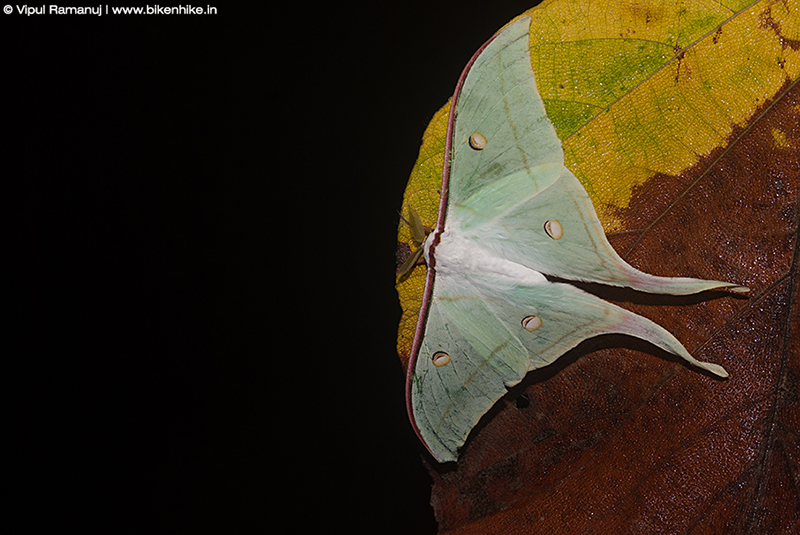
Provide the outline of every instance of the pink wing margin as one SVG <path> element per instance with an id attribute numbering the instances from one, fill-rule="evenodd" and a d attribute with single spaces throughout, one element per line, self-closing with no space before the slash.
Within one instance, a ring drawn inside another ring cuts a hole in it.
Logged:
<path id="1" fill-rule="evenodd" d="M 412 379 L 425 327 L 429 305 L 432 295 L 435 276 L 435 261 L 433 253 L 439 242 L 439 237 L 444 226 L 448 197 L 453 132 L 456 115 L 456 104 L 466 77 L 478 57 L 489 44 L 495 39 L 502 29 L 501 29 L 477 50 L 463 70 L 459 79 L 452 98 L 446 136 L 445 153 L 445 162 L 443 168 L 441 194 L 435 234 L 429 250 L 431 262 L 428 268 L 422 302 L 419 314 L 407 369 L 405 390 L 406 396 L 406 407 L 411 424 L 416 434 L 429 451 L 431 450 L 421 435 L 414 417 L 411 402 L 411 391 Z"/>

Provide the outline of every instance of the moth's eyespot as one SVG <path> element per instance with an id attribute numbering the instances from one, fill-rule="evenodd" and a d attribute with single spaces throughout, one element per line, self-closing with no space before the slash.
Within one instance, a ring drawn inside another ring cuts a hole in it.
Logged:
<path id="1" fill-rule="evenodd" d="M 475 150 L 481 150 L 485 148 L 487 144 L 487 138 L 479 132 L 476 131 L 470 136 L 469 141 L 470 147 Z"/>
<path id="2" fill-rule="evenodd" d="M 562 238 L 564 233 L 562 224 L 557 220 L 554 219 L 545 221 L 544 225 L 544 229 L 547 235 L 554 240 L 558 240 Z"/>
<path id="3" fill-rule="evenodd" d="M 450 355 L 443 351 L 439 351 L 434 353 L 431 357 L 432 363 L 437 367 L 441 367 L 447 365 L 450 361 Z"/>
<path id="4" fill-rule="evenodd" d="M 535 315 L 529 315 L 522 319 L 521 323 L 522 327 L 530 332 L 534 332 L 542 326 L 543 322 L 541 318 Z"/>

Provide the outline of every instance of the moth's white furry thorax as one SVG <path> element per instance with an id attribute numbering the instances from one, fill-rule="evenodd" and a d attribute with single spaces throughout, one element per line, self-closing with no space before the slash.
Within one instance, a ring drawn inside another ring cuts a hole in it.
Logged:
<path id="1" fill-rule="evenodd" d="M 498 284 L 505 286 L 532 286 L 549 283 L 544 275 L 539 272 L 500 256 L 495 252 L 483 246 L 479 242 L 464 235 L 457 230 L 451 228 L 441 233 L 440 240 L 433 252 L 435 262 L 431 265 L 430 248 L 435 235 L 440 232 L 438 228 L 430 234 L 424 245 L 424 255 L 428 266 L 433 265 L 437 274 L 458 273 L 492 279 Z"/>

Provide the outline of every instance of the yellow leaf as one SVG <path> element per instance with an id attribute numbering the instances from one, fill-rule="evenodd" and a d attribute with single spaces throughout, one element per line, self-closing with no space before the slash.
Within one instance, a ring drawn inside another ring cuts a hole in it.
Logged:
<path id="1" fill-rule="evenodd" d="M 606 232 L 626 230 L 617 214 L 629 204 L 633 189 L 659 174 L 677 177 L 715 150 L 727 147 L 734 133 L 754 123 L 762 106 L 796 81 L 800 75 L 800 0 L 763 0 L 758 2 L 695 0 L 624 0 L 616 3 L 587 0 L 548 0 L 519 16 L 531 15 L 530 43 L 532 67 L 548 113 L 563 144 L 566 166 L 580 179 L 590 195 Z M 419 155 L 405 192 L 403 214 L 413 204 L 426 226 L 434 226 L 438 208 L 449 102 L 436 114 L 425 133 Z M 398 352 L 406 365 L 424 288 L 425 267 L 421 266 L 397 286 L 403 313 L 398 335 Z M 411 233 L 403 222 L 398 231 L 398 242 L 411 244 Z M 775 145 L 789 147 L 784 133 L 774 132 Z"/>
<path id="2" fill-rule="evenodd" d="M 401 213 L 406 220 L 410 220 L 409 208 L 413 207 L 424 225 L 430 228 L 434 227 L 437 219 L 444 161 L 444 149 L 450 106 L 449 100 L 433 117 L 425 132 L 417 161 L 414 166 L 404 195 L 403 204 Z M 417 320 L 420 311 L 427 272 L 426 266 L 420 264 L 407 276 L 398 281 L 397 289 L 401 305 L 403 311 L 398 332 L 398 353 L 405 369 L 407 364 Z M 412 247 L 414 242 L 411 230 L 406 222 L 402 220 L 398 230 L 398 242 Z"/>

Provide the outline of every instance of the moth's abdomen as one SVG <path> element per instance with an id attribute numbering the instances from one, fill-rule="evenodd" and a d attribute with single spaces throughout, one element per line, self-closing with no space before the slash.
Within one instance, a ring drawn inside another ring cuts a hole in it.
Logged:
<path id="1" fill-rule="evenodd" d="M 444 275 L 456 273 L 491 279 L 505 286 L 532 286 L 548 282 L 543 274 L 520 264 L 499 256 L 490 249 L 481 247 L 477 241 L 460 233 L 456 230 L 448 230 L 441 234 L 440 241 L 435 250 L 435 268 L 437 275 Z"/>

